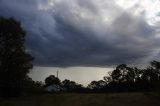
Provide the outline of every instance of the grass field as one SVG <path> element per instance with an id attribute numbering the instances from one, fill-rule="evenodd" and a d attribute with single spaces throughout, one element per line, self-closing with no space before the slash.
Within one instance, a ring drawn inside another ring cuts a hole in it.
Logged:
<path id="1" fill-rule="evenodd" d="M 0 102 L 0 106 L 160 106 L 160 95 L 157 93 L 123 93 L 105 94 L 70 94 L 66 93 L 68 94 L 46 94 L 38 96 L 32 96 L 22 97 L 6 100 L 1 99 Z"/>

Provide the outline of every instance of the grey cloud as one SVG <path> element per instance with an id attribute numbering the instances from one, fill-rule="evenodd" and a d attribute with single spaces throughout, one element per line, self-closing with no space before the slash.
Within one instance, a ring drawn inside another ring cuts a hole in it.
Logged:
<path id="1" fill-rule="evenodd" d="M 22 25 L 27 32 L 27 37 L 26 46 L 29 51 L 35 58 L 34 64 L 38 65 L 55 66 L 100 66 L 113 65 L 123 63 L 132 63 L 141 64 L 147 61 L 146 59 L 154 59 L 160 52 L 156 52 L 156 56 L 154 51 L 157 50 L 159 44 L 157 40 L 153 39 L 156 34 L 155 29 L 151 26 L 147 24 L 146 20 L 142 17 L 134 16 L 130 13 L 125 11 L 114 4 L 114 2 L 106 2 L 102 0 L 74 0 L 76 1 L 68 0 L 59 0 L 55 1 L 49 0 L 45 1 L 41 0 L 20 0 L 22 1 L 14 0 L 0 0 L 0 15 L 7 17 L 13 17 L 20 21 L 21 21 Z"/>

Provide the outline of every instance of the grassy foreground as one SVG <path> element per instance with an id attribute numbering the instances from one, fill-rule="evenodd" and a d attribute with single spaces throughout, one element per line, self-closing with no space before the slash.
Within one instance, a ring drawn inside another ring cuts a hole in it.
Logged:
<path id="1" fill-rule="evenodd" d="M 101 94 L 78 94 L 74 93 L 76 94 L 46 94 L 39 96 L 32 96 L 17 98 L 6 100 L 4 100 L 0 99 L 0 106 L 160 106 L 160 97 L 159 93 L 127 93 Z"/>

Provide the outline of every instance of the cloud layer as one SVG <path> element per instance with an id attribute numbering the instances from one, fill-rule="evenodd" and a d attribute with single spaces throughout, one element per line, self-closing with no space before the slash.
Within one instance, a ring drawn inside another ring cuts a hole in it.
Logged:
<path id="1" fill-rule="evenodd" d="M 160 11 L 156 7 L 159 2 L 155 0 L 144 0 L 144 2 L 139 2 L 136 0 L 129 0 L 126 2 L 123 0 L 115 0 L 111 1 L 99 0 L 45 0 L 0 0 L 0 16 L 9 17 L 13 17 L 20 21 L 23 27 L 27 31 L 26 45 L 28 50 L 35 58 L 34 62 L 36 65 L 59 66 L 101 66 L 114 65 L 122 63 L 127 63 L 142 64 L 149 61 L 153 59 L 159 59 L 160 53 L 159 41 L 160 25 Z M 145 6 L 148 7 L 148 1 L 154 6 L 150 6 L 151 9 L 145 8 Z M 155 11 L 151 8 L 155 7 Z"/>

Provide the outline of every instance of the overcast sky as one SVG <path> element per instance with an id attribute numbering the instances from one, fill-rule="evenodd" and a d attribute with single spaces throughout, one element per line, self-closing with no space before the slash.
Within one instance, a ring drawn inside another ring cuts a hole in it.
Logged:
<path id="1" fill-rule="evenodd" d="M 7 17 L 13 17 L 21 22 L 22 26 L 27 33 L 26 40 L 27 51 L 31 53 L 35 57 L 34 64 L 38 66 L 49 66 L 53 67 L 58 66 L 62 67 L 77 66 L 105 66 L 116 65 L 121 63 L 134 64 L 144 64 L 154 59 L 159 60 L 160 54 L 160 0 L 0 0 L 0 16 Z"/>

